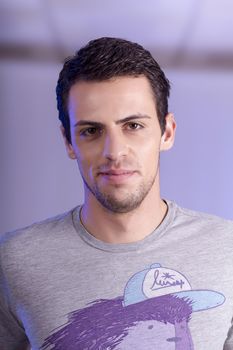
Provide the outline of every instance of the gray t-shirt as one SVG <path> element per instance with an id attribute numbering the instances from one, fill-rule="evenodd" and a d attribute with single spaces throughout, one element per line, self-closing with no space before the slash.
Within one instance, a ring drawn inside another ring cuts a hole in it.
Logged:
<path id="1" fill-rule="evenodd" d="M 233 313 L 233 222 L 210 215 L 196 212 L 181 208 L 171 201 L 166 200 L 169 211 L 160 226 L 144 239 L 135 243 L 119 244 L 104 243 L 94 237 L 84 229 L 79 220 L 79 206 L 67 213 L 20 230 L 2 235 L 0 247 L 1 266 L 0 275 L 0 350 L 22 350 L 31 345 L 32 349 L 83 350 L 156 350 L 226 350 L 233 349 L 233 328 L 231 324 Z"/>

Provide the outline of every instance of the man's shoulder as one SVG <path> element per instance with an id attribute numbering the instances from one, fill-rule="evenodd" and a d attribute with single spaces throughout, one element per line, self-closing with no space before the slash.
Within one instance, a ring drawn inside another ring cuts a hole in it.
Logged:
<path id="1" fill-rule="evenodd" d="M 72 214 L 75 208 L 68 211 L 48 218 L 34 223 L 22 228 L 12 231 L 0 234 L 0 246 L 5 247 L 18 244 L 23 246 L 24 244 L 26 245 L 32 240 L 36 241 L 41 240 L 49 236 L 52 238 L 53 236 L 58 234 L 68 229 L 69 229 L 69 225 L 72 229 Z"/>
<path id="2" fill-rule="evenodd" d="M 197 228 L 208 227 L 214 229 L 215 231 L 220 230 L 228 231 L 233 233 L 233 221 L 216 215 L 207 213 L 205 212 L 194 210 L 180 206 L 176 205 L 176 215 L 175 222 L 182 225 L 182 223 L 186 225 L 190 225 L 194 227 L 196 226 Z"/>

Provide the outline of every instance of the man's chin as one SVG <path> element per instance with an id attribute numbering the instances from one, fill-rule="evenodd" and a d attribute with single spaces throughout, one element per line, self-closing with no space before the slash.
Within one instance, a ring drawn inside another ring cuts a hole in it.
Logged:
<path id="1" fill-rule="evenodd" d="M 96 197 L 99 202 L 104 208 L 113 213 L 128 213 L 139 207 L 142 201 L 142 199 L 137 200 L 133 200 L 129 198 L 131 196 L 127 195 L 129 196 L 123 198 L 108 196 L 98 195 Z"/>

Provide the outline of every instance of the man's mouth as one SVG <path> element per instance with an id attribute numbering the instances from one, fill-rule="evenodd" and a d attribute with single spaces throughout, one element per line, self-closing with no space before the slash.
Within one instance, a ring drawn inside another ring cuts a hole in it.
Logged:
<path id="1" fill-rule="evenodd" d="M 110 170 L 108 171 L 103 171 L 98 174 L 103 175 L 107 175 L 112 176 L 110 175 L 117 176 L 128 174 L 131 174 L 135 172 L 131 170 Z"/>
<path id="2" fill-rule="evenodd" d="M 99 172 L 98 176 L 99 175 L 105 180 L 111 182 L 122 182 L 127 180 L 133 176 L 136 172 L 134 170 L 118 169 L 116 170 L 111 170 L 103 171 Z"/>

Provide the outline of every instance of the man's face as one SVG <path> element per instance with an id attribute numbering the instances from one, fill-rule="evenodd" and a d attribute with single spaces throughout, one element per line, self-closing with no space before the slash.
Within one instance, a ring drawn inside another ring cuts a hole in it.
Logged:
<path id="1" fill-rule="evenodd" d="M 121 77 L 101 82 L 78 82 L 72 86 L 69 94 L 68 109 L 70 119 L 72 144 L 67 148 L 71 159 L 76 157 L 85 187 L 85 200 L 96 200 L 103 206 L 112 212 L 119 213 L 128 212 L 138 207 L 145 198 L 159 187 L 159 151 L 163 149 L 160 126 L 158 120 L 154 98 L 147 78 L 141 77 Z"/>

